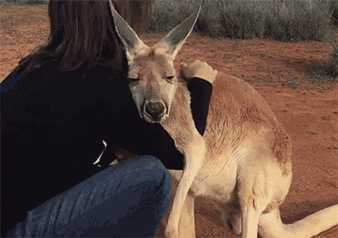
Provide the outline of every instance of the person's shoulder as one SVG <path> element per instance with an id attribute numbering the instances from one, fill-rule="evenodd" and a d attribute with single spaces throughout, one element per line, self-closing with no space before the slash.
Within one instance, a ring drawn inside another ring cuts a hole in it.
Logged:
<path id="1" fill-rule="evenodd" d="M 115 67 L 110 67 L 101 65 L 97 65 L 89 69 L 86 69 L 82 72 L 84 72 L 84 77 L 88 79 L 105 80 L 109 80 L 110 82 L 117 83 L 122 82 L 125 77 L 122 71 L 114 68 Z"/>
<path id="2" fill-rule="evenodd" d="M 25 65 L 21 68 L 19 73 L 18 74 L 21 82 L 22 81 L 28 82 L 31 81 L 37 81 L 42 80 L 47 81 L 54 78 L 58 78 L 61 72 L 57 63 L 53 61 L 51 61 L 40 65 L 41 64 L 31 64 Z"/>
<path id="3" fill-rule="evenodd" d="M 49 82 L 53 81 L 61 83 L 68 83 L 75 82 L 84 83 L 84 81 L 91 81 L 95 80 L 97 82 L 107 81 L 112 78 L 112 74 L 109 70 L 105 68 L 100 66 L 96 66 L 89 69 L 82 67 L 71 69 L 64 68 L 59 62 L 55 61 L 51 61 L 43 64 L 43 65 L 33 68 L 31 72 L 26 77 L 37 80 L 42 79 Z"/>
<path id="4" fill-rule="evenodd" d="M 32 82 L 38 81 L 40 78 L 44 78 L 44 74 L 47 72 L 50 72 L 50 75 L 55 75 L 56 69 L 56 68 L 52 66 L 47 64 L 40 67 L 35 66 L 31 65 L 29 61 L 27 60 L 23 60 L 2 80 L 0 90 L 1 88 L 1 93 L 9 91 L 19 86 L 27 85 L 27 84 L 31 86 Z M 52 69 L 55 68 L 54 70 Z M 52 70 L 53 72 L 50 71 Z"/>

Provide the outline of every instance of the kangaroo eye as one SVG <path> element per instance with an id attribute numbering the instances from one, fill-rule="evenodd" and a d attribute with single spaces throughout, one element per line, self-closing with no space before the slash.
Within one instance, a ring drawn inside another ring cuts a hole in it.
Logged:
<path id="1" fill-rule="evenodd" d="M 131 82 L 137 82 L 141 79 L 137 78 L 130 78 L 129 76 L 128 81 Z"/>
<path id="2" fill-rule="evenodd" d="M 172 82 L 174 80 L 175 76 L 167 76 L 166 79 L 167 81 Z"/>

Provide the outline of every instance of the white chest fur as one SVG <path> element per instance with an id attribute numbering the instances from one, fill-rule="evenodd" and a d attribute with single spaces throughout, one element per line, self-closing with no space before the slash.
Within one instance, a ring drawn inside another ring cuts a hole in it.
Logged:
<path id="1" fill-rule="evenodd" d="M 237 170 L 238 166 L 235 159 L 231 158 L 227 160 L 223 156 L 216 159 L 205 161 L 205 163 L 199 172 L 190 189 L 190 190 L 194 195 L 194 197 L 202 197 L 210 199 L 218 203 L 224 204 L 232 198 L 236 186 Z M 172 175 L 178 182 L 181 176 L 181 172 L 171 171 Z"/>

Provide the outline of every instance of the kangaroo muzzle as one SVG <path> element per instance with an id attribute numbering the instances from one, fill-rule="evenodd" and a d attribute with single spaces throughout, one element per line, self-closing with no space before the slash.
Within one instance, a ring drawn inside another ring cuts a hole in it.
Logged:
<path id="1" fill-rule="evenodd" d="M 165 104 L 161 101 L 147 101 L 144 103 L 143 110 L 143 116 L 145 120 L 151 123 L 158 123 L 162 121 L 166 116 L 167 109 Z"/>

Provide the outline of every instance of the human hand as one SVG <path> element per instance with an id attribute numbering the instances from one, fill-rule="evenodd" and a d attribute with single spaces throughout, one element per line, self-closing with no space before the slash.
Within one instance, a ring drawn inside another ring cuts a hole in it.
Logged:
<path id="1" fill-rule="evenodd" d="M 181 71 L 182 75 L 185 79 L 189 81 L 191 79 L 195 78 L 199 78 L 207 81 L 211 83 L 212 84 L 215 80 L 218 73 L 218 71 L 214 69 L 207 63 L 199 60 L 195 60 L 194 62 L 189 64 L 183 63 L 181 65 Z"/>

